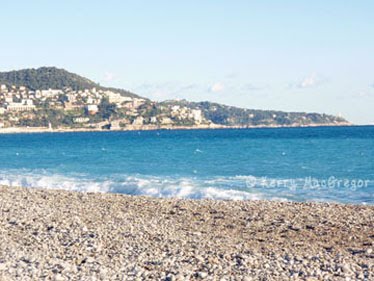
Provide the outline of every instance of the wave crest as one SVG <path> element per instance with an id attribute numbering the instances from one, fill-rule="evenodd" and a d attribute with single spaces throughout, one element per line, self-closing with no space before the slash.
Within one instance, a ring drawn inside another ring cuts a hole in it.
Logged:
<path id="1" fill-rule="evenodd" d="M 365 203 L 372 204 L 374 200 L 374 195 L 367 189 L 325 188 L 320 186 L 306 185 L 304 179 L 283 179 L 279 180 L 250 176 L 216 177 L 205 178 L 197 177 L 145 176 L 147 175 L 117 175 L 92 177 L 83 174 L 63 175 L 43 170 L 31 171 L 19 170 L 0 171 L 0 185 L 44 188 L 49 189 L 60 189 L 72 191 L 91 192 L 106 192 L 157 197 L 171 197 L 195 199 L 240 200 L 260 200 L 297 201 L 316 201 L 350 203 Z M 369 181 L 370 189 L 373 185 L 373 181 Z M 273 181 L 277 181 L 281 184 L 274 185 Z"/>

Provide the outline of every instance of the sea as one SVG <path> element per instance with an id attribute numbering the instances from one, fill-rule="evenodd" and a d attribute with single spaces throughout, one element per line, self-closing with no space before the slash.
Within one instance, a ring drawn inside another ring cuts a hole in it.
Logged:
<path id="1" fill-rule="evenodd" d="M 9 134 L 0 134 L 0 185 L 17 186 L 32 188 L 60 189 L 84 192 L 99 192 L 160 197 L 173 197 L 193 199 L 230 200 L 269 200 L 307 202 L 327 202 L 374 205 L 374 126 L 350 126 L 344 127 L 273 128 L 196 130 L 175 130 L 99 132 Z"/>

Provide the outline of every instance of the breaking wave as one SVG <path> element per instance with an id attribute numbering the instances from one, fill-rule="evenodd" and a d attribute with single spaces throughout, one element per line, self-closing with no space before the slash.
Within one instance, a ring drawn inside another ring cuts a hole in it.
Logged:
<path id="1" fill-rule="evenodd" d="M 297 201 L 350 202 L 365 203 L 371 204 L 373 200 L 373 196 L 367 198 L 367 193 L 363 192 L 361 197 L 360 190 L 336 189 L 329 189 L 319 188 L 315 186 L 305 186 L 305 179 L 285 179 L 277 180 L 278 185 L 273 185 L 274 179 L 268 179 L 251 176 L 217 177 L 206 178 L 190 177 L 153 176 L 143 175 L 113 175 L 106 177 L 92 177 L 82 174 L 78 174 L 64 175 L 44 170 L 29 171 L 25 170 L 13 170 L 8 171 L 0 171 L 0 185 L 5 185 L 14 187 L 19 186 L 31 188 L 61 189 L 72 191 L 88 192 L 119 193 L 131 195 L 140 195 L 156 197 L 171 197 L 195 199 L 238 200 L 262 200 Z"/>
<path id="2" fill-rule="evenodd" d="M 90 179 L 83 175 L 66 176 L 58 174 L 51 174 L 44 171 L 40 172 L 18 172 L 17 173 L 7 172 L 0 172 L 0 185 L 12 186 L 13 187 L 19 186 L 33 188 L 60 189 L 71 191 L 113 193 L 121 193 L 131 195 L 142 195 L 156 197 L 172 197 L 198 199 L 244 200 L 257 200 L 262 199 L 261 194 L 255 194 L 245 191 L 237 190 L 227 187 L 223 189 L 221 179 L 217 179 L 217 185 L 221 185 L 221 187 L 215 187 L 214 181 L 210 180 L 201 180 L 194 178 L 177 178 L 133 175 L 131 176 L 114 176 L 110 178 L 102 178 Z"/>

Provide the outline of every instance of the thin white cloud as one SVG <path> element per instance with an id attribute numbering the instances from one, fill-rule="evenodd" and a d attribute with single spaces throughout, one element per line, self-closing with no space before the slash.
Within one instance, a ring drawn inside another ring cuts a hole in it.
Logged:
<path id="1" fill-rule="evenodd" d="M 224 84 L 220 82 L 218 82 L 214 84 L 210 87 L 210 91 L 214 93 L 222 92 L 225 88 Z"/>
<path id="2" fill-rule="evenodd" d="M 326 78 L 316 74 L 317 73 L 311 73 L 311 74 L 305 77 L 298 83 L 296 85 L 297 88 L 305 89 L 308 88 L 313 88 L 325 83 L 327 80 Z M 291 87 L 293 86 L 291 83 Z"/>
<path id="3" fill-rule="evenodd" d="M 357 92 L 359 93 L 354 96 L 355 97 L 364 98 L 368 98 L 373 96 L 373 94 L 369 91 L 360 91 L 362 92 Z"/>
<path id="4" fill-rule="evenodd" d="M 299 87 L 302 88 L 308 88 L 316 86 L 318 82 L 317 77 L 315 73 L 312 74 L 306 77 L 299 83 Z"/>

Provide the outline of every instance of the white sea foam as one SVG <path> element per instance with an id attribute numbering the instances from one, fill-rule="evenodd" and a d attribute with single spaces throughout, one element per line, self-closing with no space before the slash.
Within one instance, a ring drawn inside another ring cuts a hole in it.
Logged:
<path id="1" fill-rule="evenodd" d="M 118 176 L 111 179 L 107 178 L 97 179 L 89 179 L 83 175 L 69 176 L 48 173 L 44 171 L 35 171 L 31 172 L 21 171 L 8 171 L 6 172 L 0 172 L 0 185 L 15 186 L 20 186 L 32 188 L 60 189 L 72 191 L 93 192 L 113 192 L 134 195 L 143 195 L 157 197 L 172 197 L 202 199 L 212 199 L 235 200 L 262 199 L 261 194 L 256 194 L 232 189 L 222 188 L 222 184 L 225 180 L 221 178 L 214 180 L 201 180 L 193 178 L 177 178 L 165 177 L 143 176 Z"/>
<path id="2" fill-rule="evenodd" d="M 209 181 L 193 178 L 179 178 L 143 176 L 130 176 L 125 178 L 117 185 L 116 185 L 112 191 L 117 192 L 139 195 L 147 195 L 155 197 L 167 197 L 190 198 L 198 199 L 202 198 L 207 199 L 223 199 L 232 200 L 255 199 L 260 199 L 261 195 L 253 194 L 248 192 L 229 189 L 225 189 L 219 186 L 218 182 L 223 180 L 218 179 L 215 186 L 215 181 Z"/>
<path id="3" fill-rule="evenodd" d="M 110 185 L 106 182 L 96 182 L 85 179 L 76 178 L 72 177 L 68 177 L 56 174 L 42 174 L 28 173 L 14 174 L 0 173 L 0 185 L 15 186 L 29 187 L 31 188 L 36 187 L 41 188 L 60 189 L 72 191 L 100 192 L 110 192 Z"/>
<path id="4" fill-rule="evenodd" d="M 259 177 L 238 175 L 233 177 L 213 177 L 209 178 L 191 177 L 154 176 L 136 175 L 113 175 L 106 177 L 92 177 L 82 174 L 64 175 L 43 170 L 25 171 L 27 170 L 10 170 L 6 171 L 0 171 L 0 185 L 46 188 L 49 189 L 61 189 L 73 191 L 92 192 L 110 192 L 134 195 L 143 195 L 157 197 L 169 197 L 203 199 L 232 200 L 257 200 L 262 199 L 282 201 L 308 201 L 312 199 L 314 201 L 325 201 L 323 200 L 342 202 L 347 199 L 354 201 L 358 191 L 353 193 L 348 190 L 331 190 L 317 189 L 313 187 L 303 186 L 304 183 L 302 179 L 283 179 L 283 183 L 279 186 L 275 186 L 271 185 L 274 179 L 266 179 Z M 370 202 L 374 199 L 369 197 L 364 200 Z M 300 188 L 293 188 L 295 183 Z M 371 180 L 369 184 L 373 184 Z"/>

